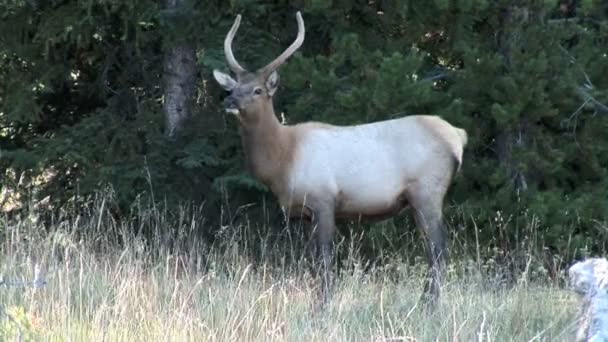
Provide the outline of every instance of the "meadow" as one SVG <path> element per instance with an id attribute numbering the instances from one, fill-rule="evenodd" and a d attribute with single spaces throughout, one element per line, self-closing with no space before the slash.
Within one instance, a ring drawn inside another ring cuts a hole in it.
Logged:
<path id="1" fill-rule="evenodd" d="M 263 237 L 247 239 L 248 224 L 223 227 L 224 236 L 210 246 L 195 233 L 206 221 L 193 210 L 185 210 L 169 220 L 167 211 L 155 207 L 137 208 L 136 220 L 120 223 L 109 215 L 106 202 L 100 199 L 86 213 L 58 215 L 54 220 L 44 221 L 34 214 L 16 219 L 0 218 L 1 249 L 0 258 L 0 340 L 16 341 L 564 341 L 572 339 L 580 300 L 565 286 L 563 270 L 559 272 L 557 281 L 546 276 L 531 255 L 526 269 L 511 282 L 504 281 L 498 266 L 491 266 L 492 260 L 481 260 L 472 253 L 456 253 L 451 262 L 439 305 L 435 310 L 429 310 L 419 301 L 426 269 L 422 256 L 406 257 L 407 253 L 387 257 L 381 264 L 371 265 L 360 256 L 356 242 L 339 246 L 343 255 L 332 301 L 322 310 L 317 310 L 319 281 L 312 275 L 309 261 L 294 247 L 275 246 Z M 144 240 L 142 230 L 151 228 L 151 235 Z M 256 256 L 253 249 L 263 250 Z"/>

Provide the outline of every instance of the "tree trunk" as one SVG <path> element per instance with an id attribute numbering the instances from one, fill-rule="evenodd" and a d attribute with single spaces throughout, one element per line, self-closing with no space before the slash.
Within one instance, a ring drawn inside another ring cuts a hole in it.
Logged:
<path id="1" fill-rule="evenodd" d="M 514 159 L 512 153 L 515 147 L 525 147 L 527 140 L 526 123 L 524 118 L 520 117 L 517 124 L 510 128 L 506 128 L 498 136 L 496 140 L 497 144 L 498 159 L 500 163 L 506 170 L 510 181 L 518 192 L 528 190 L 529 180 L 527 176 Z M 500 28 L 496 35 L 497 49 L 502 56 L 505 68 L 505 72 L 510 72 L 512 65 L 512 51 L 520 46 L 521 34 L 521 27 L 530 20 L 530 14 L 528 10 L 525 6 L 519 7 L 512 5 L 507 5 L 502 12 Z"/>
<path id="2" fill-rule="evenodd" d="M 507 170 L 507 174 L 511 184 L 513 184 L 517 191 L 526 191 L 528 188 L 528 182 L 529 180 L 524 172 L 520 169 L 512 155 L 513 148 L 517 147 L 520 148 L 526 146 L 526 131 L 520 128 L 519 131 L 515 132 L 509 130 L 505 130 L 504 132 L 500 133 L 496 140 L 497 142 L 497 153 L 500 164 Z"/>
<path id="3" fill-rule="evenodd" d="M 191 112 L 191 104 L 195 94 L 196 66 L 196 58 L 194 46 L 186 39 L 182 39 L 168 47 L 164 55 L 163 67 L 164 81 L 164 99 L 163 108 L 166 119 L 166 134 L 169 139 L 174 139 L 181 128 L 185 119 L 189 117 Z M 184 0 L 165 0 L 165 5 L 167 9 L 178 10 L 182 5 Z"/>

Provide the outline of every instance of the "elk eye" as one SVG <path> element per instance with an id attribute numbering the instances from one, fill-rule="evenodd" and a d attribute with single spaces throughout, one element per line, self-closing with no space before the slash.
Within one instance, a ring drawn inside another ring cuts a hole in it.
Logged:
<path id="1" fill-rule="evenodd" d="M 263 94 L 262 93 L 262 89 L 261 88 L 257 88 L 254 90 L 254 94 L 257 95 Z"/>

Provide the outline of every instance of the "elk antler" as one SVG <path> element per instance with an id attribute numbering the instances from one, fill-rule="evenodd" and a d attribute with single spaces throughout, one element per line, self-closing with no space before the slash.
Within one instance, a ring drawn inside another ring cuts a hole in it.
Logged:
<path id="1" fill-rule="evenodd" d="M 305 29 L 303 19 L 299 10 L 296 14 L 298 25 L 298 34 L 296 40 L 278 57 L 273 61 L 264 67 L 259 70 L 259 74 L 267 76 L 274 71 L 288 59 L 302 44 L 304 40 L 305 33 Z"/>
<path id="2" fill-rule="evenodd" d="M 224 42 L 224 50 L 227 61 L 230 68 L 234 73 L 238 75 L 247 72 L 243 67 L 239 65 L 234 56 L 232 50 L 232 42 L 235 35 L 239 27 L 241 19 L 240 13 L 236 18 L 231 29 L 230 30 L 227 35 Z"/>

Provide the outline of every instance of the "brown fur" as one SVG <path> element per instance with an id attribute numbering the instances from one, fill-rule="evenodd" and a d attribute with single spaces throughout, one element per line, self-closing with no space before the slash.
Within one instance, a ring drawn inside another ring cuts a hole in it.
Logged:
<path id="1" fill-rule="evenodd" d="M 369 207 L 366 211 L 358 212 L 349 212 L 340 210 L 341 207 L 345 205 L 344 201 L 347 201 L 347 199 L 338 198 L 338 204 L 336 210 L 336 219 L 343 220 L 352 220 L 354 219 L 360 221 L 381 221 L 397 215 L 403 211 L 408 205 L 406 190 L 391 202 L 382 207 Z"/>
<path id="2" fill-rule="evenodd" d="M 288 126 L 283 126 L 276 117 L 270 101 L 267 110 L 260 113 L 245 113 L 245 115 L 254 115 L 260 118 L 254 125 L 248 125 L 241 122 L 241 137 L 247 166 L 251 173 L 261 182 L 270 188 L 274 194 L 280 194 L 286 192 L 288 177 L 294 161 L 296 157 L 297 134 L 293 128 Z"/>
<path id="3" fill-rule="evenodd" d="M 267 104 L 254 111 L 246 111 L 242 116 L 257 117 L 250 123 L 241 119 L 240 131 L 242 143 L 245 153 L 246 164 L 251 173 L 261 182 L 270 188 L 273 193 L 279 198 L 279 202 L 284 205 L 289 202 L 284 198 L 288 196 L 288 180 L 294 161 L 298 158 L 297 151 L 298 142 L 310 131 L 316 129 L 331 129 L 336 127 L 328 124 L 316 122 L 301 123 L 291 126 L 283 125 L 277 120 L 271 100 Z M 295 210 L 289 212 L 296 216 L 301 216 L 304 203 L 297 204 L 292 201 L 291 205 Z"/>

